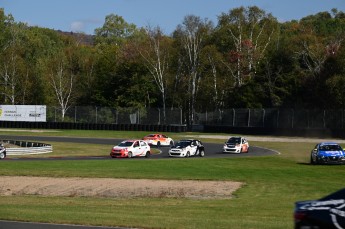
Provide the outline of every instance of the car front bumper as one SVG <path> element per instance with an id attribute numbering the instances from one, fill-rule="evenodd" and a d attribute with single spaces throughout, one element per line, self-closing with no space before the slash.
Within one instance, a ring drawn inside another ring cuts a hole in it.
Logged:
<path id="1" fill-rule="evenodd" d="M 223 147 L 223 153 L 240 153 L 241 152 L 241 148 L 239 147 L 233 147 L 235 148 L 231 147 Z"/>
<path id="2" fill-rule="evenodd" d="M 170 150 L 169 152 L 169 156 L 172 157 L 185 157 L 187 153 L 187 151 L 180 151 L 174 150 Z"/>
<path id="3" fill-rule="evenodd" d="M 339 156 L 319 156 L 318 158 L 318 162 L 320 163 L 327 164 L 345 164 L 345 157 Z"/>

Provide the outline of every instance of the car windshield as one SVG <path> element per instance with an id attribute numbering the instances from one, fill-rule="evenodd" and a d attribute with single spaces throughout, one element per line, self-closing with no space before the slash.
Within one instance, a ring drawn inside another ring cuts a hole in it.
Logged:
<path id="1" fill-rule="evenodd" d="M 240 144 L 241 142 L 241 138 L 231 138 L 226 142 L 229 143 L 236 144 Z"/>
<path id="2" fill-rule="evenodd" d="M 133 142 L 127 141 L 123 142 L 122 142 L 117 146 L 123 147 L 127 147 L 132 146 Z"/>
<path id="3" fill-rule="evenodd" d="M 334 144 L 330 145 L 332 144 L 328 145 L 322 145 L 320 146 L 320 150 L 327 151 L 335 151 L 342 150 L 342 148 L 338 145 Z"/>
<path id="4" fill-rule="evenodd" d="M 150 134 L 145 137 L 155 137 L 155 135 L 154 134 Z"/>
<path id="5" fill-rule="evenodd" d="M 175 146 L 178 147 L 185 147 L 190 145 L 191 143 L 191 141 L 181 141 L 177 142 Z"/>

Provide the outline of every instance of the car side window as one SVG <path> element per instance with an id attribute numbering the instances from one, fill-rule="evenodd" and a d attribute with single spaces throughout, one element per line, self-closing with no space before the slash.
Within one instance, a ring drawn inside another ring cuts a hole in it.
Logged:
<path id="1" fill-rule="evenodd" d="M 140 142 L 141 147 L 142 146 L 146 146 L 146 143 L 142 141 L 143 142 Z"/>
<path id="2" fill-rule="evenodd" d="M 139 143 L 140 142 L 136 141 L 133 146 L 135 147 L 139 147 Z"/>

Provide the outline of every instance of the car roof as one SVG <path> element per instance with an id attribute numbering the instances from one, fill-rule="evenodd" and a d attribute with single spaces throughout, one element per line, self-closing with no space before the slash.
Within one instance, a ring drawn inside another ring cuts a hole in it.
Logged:
<path id="1" fill-rule="evenodd" d="M 141 141 L 143 140 L 137 139 L 130 139 L 122 141 L 123 142 L 130 142 Z"/>
<path id="2" fill-rule="evenodd" d="M 319 145 L 340 145 L 338 143 L 334 142 L 323 142 L 319 143 Z"/>

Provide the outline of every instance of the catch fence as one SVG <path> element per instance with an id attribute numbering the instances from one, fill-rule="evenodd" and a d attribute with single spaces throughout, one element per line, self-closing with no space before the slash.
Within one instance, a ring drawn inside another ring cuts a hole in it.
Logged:
<path id="1" fill-rule="evenodd" d="M 300 109 L 287 109 L 266 108 L 262 109 L 226 109 L 217 111 L 195 112 L 194 119 L 192 125 L 215 125 L 235 127 L 252 127 L 275 128 L 282 128 L 327 129 L 344 129 L 344 110 Z M 187 120 L 188 114 L 180 108 L 166 109 L 165 114 L 162 108 L 147 108 L 143 109 L 127 108 L 118 108 L 83 106 L 76 106 L 69 109 L 65 115 L 64 119 L 62 119 L 60 110 L 56 107 L 47 107 L 47 122 L 63 122 L 86 123 L 113 124 L 139 124 L 162 125 L 188 125 Z"/>

